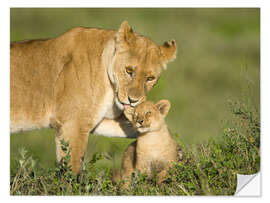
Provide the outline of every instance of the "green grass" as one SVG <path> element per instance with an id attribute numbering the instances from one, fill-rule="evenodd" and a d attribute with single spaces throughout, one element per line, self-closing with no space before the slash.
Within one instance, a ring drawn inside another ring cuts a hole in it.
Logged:
<path id="1" fill-rule="evenodd" d="M 132 182 L 129 188 L 124 190 L 119 188 L 123 182 L 114 183 L 111 181 L 113 170 L 106 167 L 98 167 L 99 163 L 105 160 L 109 162 L 113 162 L 113 157 L 103 153 L 94 153 L 91 158 L 84 162 L 81 174 L 77 176 L 73 175 L 69 163 L 71 150 L 68 146 L 68 142 L 62 142 L 62 148 L 66 155 L 61 165 L 57 163 L 55 168 L 48 169 L 41 166 L 40 162 L 36 161 L 23 147 L 20 151 L 20 158 L 14 163 L 15 167 L 11 172 L 10 183 L 10 191 L 11 195 L 233 195 L 236 188 L 236 174 L 252 174 L 258 172 L 260 168 L 260 122 L 257 109 L 255 109 L 242 102 L 231 102 L 231 108 L 234 119 L 228 126 L 224 128 L 218 140 L 211 139 L 200 145 L 196 145 L 192 148 L 185 146 L 176 135 L 176 137 L 184 153 L 184 158 L 181 162 L 175 163 L 173 168 L 169 172 L 167 179 L 162 185 L 158 185 L 156 178 L 150 180 L 147 176 L 136 171 L 133 175 Z"/>

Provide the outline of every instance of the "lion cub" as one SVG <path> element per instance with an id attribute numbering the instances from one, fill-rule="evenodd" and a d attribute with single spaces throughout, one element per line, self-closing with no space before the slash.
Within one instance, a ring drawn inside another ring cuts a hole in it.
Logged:
<path id="1" fill-rule="evenodd" d="M 158 181 L 159 184 L 165 180 L 165 177 L 168 170 L 172 165 L 172 162 L 177 162 L 181 158 L 182 154 L 178 145 L 171 134 L 164 120 L 170 108 L 170 102 L 167 100 L 161 100 L 155 104 L 153 102 L 147 101 L 144 102 L 134 108 L 128 108 L 123 112 L 127 118 L 133 125 L 139 133 L 138 140 L 129 145 L 123 156 L 122 166 L 120 174 L 120 178 L 126 181 L 123 187 L 127 187 L 130 183 L 132 173 L 135 169 L 149 176 L 153 176 L 154 172 L 157 173 Z"/>

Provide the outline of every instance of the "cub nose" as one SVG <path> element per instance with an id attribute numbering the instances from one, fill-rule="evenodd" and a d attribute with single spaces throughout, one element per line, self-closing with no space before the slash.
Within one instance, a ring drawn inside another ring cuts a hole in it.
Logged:
<path id="1" fill-rule="evenodd" d="M 139 120 L 138 122 L 141 126 L 143 124 L 143 120 Z"/>
<path id="2" fill-rule="evenodd" d="M 131 103 L 135 103 L 139 101 L 138 99 L 135 99 L 128 96 L 128 99 L 130 103 L 131 105 Z"/>

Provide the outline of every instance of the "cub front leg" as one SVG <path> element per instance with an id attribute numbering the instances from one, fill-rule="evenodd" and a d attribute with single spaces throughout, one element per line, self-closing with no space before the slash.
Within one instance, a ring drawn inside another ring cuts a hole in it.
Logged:
<path id="1" fill-rule="evenodd" d="M 65 141 L 69 141 L 69 146 L 71 149 L 71 158 L 70 163 L 72 170 L 73 173 L 76 174 L 80 173 L 81 165 L 81 163 L 84 157 L 87 146 L 88 140 L 89 131 L 87 130 L 83 131 L 82 129 L 84 129 L 77 120 L 71 120 L 73 121 L 68 121 L 63 124 L 57 124 L 57 127 L 55 127 L 56 133 L 55 139 L 56 141 L 56 154 L 58 162 L 61 162 L 62 159 L 65 155 L 61 147 L 61 142 L 62 138 Z"/>
<path id="2" fill-rule="evenodd" d="M 161 171 L 157 174 L 158 178 L 158 183 L 159 185 L 166 180 L 167 177 L 166 177 L 170 168 L 173 166 L 173 162 L 171 161 L 168 163 L 163 163 L 166 164 Z"/>
<path id="3" fill-rule="evenodd" d="M 159 172 L 157 176 L 158 176 L 158 183 L 159 185 L 166 180 L 167 170 L 168 169 L 166 169 L 162 170 L 161 172 Z"/>

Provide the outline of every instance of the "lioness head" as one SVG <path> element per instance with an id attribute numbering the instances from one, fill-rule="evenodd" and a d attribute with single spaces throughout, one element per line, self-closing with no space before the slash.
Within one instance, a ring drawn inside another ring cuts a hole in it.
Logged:
<path id="1" fill-rule="evenodd" d="M 143 133 L 155 131 L 159 130 L 165 122 L 164 119 L 168 113 L 168 112 L 170 108 L 170 102 L 167 100 L 161 100 L 155 104 L 153 102 L 149 101 L 145 101 L 138 105 L 134 108 L 130 107 L 126 109 L 125 109 L 124 113 L 127 118 L 133 125 L 137 130 L 138 132 Z"/>
<path id="2" fill-rule="evenodd" d="M 138 34 L 133 31 L 126 21 L 124 21 L 117 32 L 114 41 L 114 56 L 108 72 L 111 81 L 115 87 L 116 97 L 115 102 L 120 109 L 130 106 L 135 106 L 144 101 L 147 93 L 157 82 L 163 69 L 165 68 L 167 63 L 175 58 L 176 48 L 176 43 L 174 40 L 167 42 L 160 46 L 156 45 L 151 39 Z"/>

